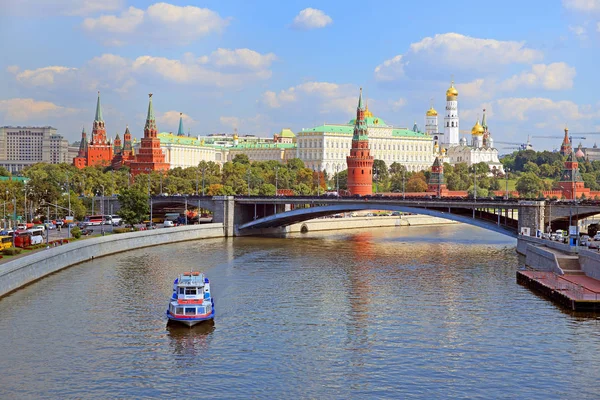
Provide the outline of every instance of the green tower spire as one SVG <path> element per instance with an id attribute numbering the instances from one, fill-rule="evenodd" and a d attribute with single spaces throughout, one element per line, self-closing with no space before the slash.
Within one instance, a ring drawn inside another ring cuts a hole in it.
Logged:
<path id="1" fill-rule="evenodd" d="M 100 100 L 100 93 L 98 90 L 97 106 L 96 108 L 95 121 L 103 121 L 101 105 Z"/>
<path id="2" fill-rule="evenodd" d="M 363 109 L 362 94 L 362 88 L 360 88 L 360 92 L 358 104 L 358 108 L 362 110 Z"/>
<path id="3" fill-rule="evenodd" d="M 184 132 L 182 116 L 182 114 L 180 111 L 180 118 L 178 132 L 178 136 L 183 136 L 185 135 Z"/>
<path id="4" fill-rule="evenodd" d="M 150 120 L 155 120 L 154 112 L 152 102 L 152 93 L 150 93 L 149 96 L 149 103 L 147 115 L 147 121 Z"/>

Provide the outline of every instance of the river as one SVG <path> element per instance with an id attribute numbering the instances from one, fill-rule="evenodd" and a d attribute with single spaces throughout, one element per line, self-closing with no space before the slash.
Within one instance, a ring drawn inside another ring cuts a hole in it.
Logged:
<path id="1" fill-rule="evenodd" d="M 328 399 L 381 398 L 597 398 L 600 363 L 600 319 L 568 313 L 516 283 L 515 272 L 519 265 L 514 239 L 469 226 L 450 226 L 380 229 L 299 234 L 286 238 L 246 238 L 206 240 L 136 250 L 87 262 L 52 275 L 0 300 L 0 398 L 172 398 L 182 396 L 189 398 L 324 398 Z M 216 306 L 216 321 L 193 328 L 166 326 L 165 312 L 175 276 L 190 269 L 202 269 L 210 279 Z"/>

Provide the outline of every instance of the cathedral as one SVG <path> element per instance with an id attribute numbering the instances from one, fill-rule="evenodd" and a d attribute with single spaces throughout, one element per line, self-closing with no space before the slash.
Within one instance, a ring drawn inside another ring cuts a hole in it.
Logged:
<path id="1" fill-rule="evenodd" d="M 426 114 L 426 133 L 432 137 L 434 142 L 434 155 L 441 157 L 443 161 L 453 165 L 460 163 L 465 163 L 470 166 L 482 162 L 488 163 L 491 173 L 504 175 L 503 167 L 498 158 L 498 151 L 495 147 L 491 133 L 488 129 L 485 111 L 484 108 L 482 122 L 478 120 L 471 130 L 471 140 L 470 144 L 465 136 L 459 139 L 460 134 L 458 108 L 458 92 L 453 81 L 446 93 L 446 106 L 444 118 L 444 133 L 439 132 L 438 123 L 438 114 L 432 104 Z"/>

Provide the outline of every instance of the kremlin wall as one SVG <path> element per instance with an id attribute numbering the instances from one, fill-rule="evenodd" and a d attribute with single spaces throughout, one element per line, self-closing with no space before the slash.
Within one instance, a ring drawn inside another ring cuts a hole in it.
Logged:
<path id="1" fill-rule="evenodd" d="M 446 187 L 443 170 L 444 163 L 473 165 L 484 161 L 495 175 L 503 175 L 504 171 L 487 124 L 485 109 L 481 121 L 477 120 L 471 131 L 471 143 L 464 137 L 459 140 L 458 91 L 452 82 L 446 93 L 446 105 L 443 132 L 438 130 L 438 113 L 431 105 L 425 116 L 426 132 L 421 132 L 415 122 L 413 129 L 391 127 L 370 112 L 360 90 L 355 118 L 345 125 L 326 124 L 294 134 L 290 129 L 284 129 L 269 139 L 248 135 L 240 138 L 236 131 L 233 136 L 213 135 L 195 138 L 185 135 L 181 113 L 178 133 L 159 133 L 155 117 L 151 93 L 149 99 L 143 138 L 137 143 L 126 126 L 122 141 L 118 133 L 113 142 L 107 137 L 99 93 L 90 141 L 84 127 L 77 156 L 72 161 L 77 168 L 89 166 L 112 166 L 115 170 L 127 165 L 133 176 L 154 171 L 166 171 L 171 168 L 196 166 L 202 161 L 211 161 L 221 165 L 239 154 L 246 154 L 251 161 L 275 160 L 284 163 L 293 158 L 299 158 L 314 171 L 324 171 L 331 175 L 348 169 L 348 190 L 350 195 L 372 195 L 374 159 L 382 159 L 388 166 L 395 162 L 405 166 L 409 172 L 431 169 L 427 192 L 385 193 L 390 196 L 421 197 L 466 197 L 467 191 L 449 191 Z M 566 159 L 559 183 L 555 189 L 543 192 L 543 197 L 571 199 L 600 197 L 600 193 L 585 188 L 567 129 L 565 133 L 560 152 Z M 494 191 L 494 196 L 507 196 L 506 191 Z M 509 196 L 518 198 L 518 192 L 510 192 Z"/>

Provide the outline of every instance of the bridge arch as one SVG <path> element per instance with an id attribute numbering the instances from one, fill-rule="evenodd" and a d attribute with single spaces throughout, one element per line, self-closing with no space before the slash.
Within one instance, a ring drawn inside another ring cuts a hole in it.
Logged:
<path id="1" fill-rule="evenodd" d="M 352 204 L 341 204 L 318 206 L 296 209 L 271 215 L 242 224 L 237 227 L 237 230 L 246 233 L 250 233 L 254 229 L 282 227 L 320 217 L 346 212 L 370 210 L 374 209 L 373 204 L 363 204 L 356 203 Z M 428 209 L 390 204 L 377 204 L 376 209 L 381 210 L 407 212 L 441 218 L 456 221 L 486 229 L 513 237 L 517 237 L 517 232 L 512 228 L 485 220 L 432 209 Z"/>

